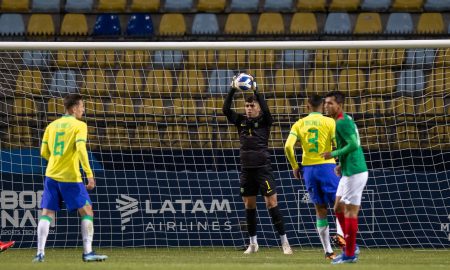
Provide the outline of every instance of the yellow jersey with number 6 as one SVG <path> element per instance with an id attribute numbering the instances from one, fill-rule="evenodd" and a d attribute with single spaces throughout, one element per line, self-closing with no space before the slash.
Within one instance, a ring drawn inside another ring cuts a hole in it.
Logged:
<path id="1" fill-rule="evenodd" d="M 45 130 L 41 147 L 41 156 L 48 160 L 48 164 L 46 170 L 46 176 L 61 182 L 82 182 L 80 167 L 80 162 L 87 177 L 94 177 L 89 162 L 86 148 L 87 134 L 87 124 L 70 115 L 64 115 L 64 116 L 50 123 Z"/>
<path id="2" fill-rule="evenodd" d="M 332 152 L 332 144 L 335 144 L 335 122 L 332 118 L 324 116 L 318 112 L 312 112 L 307 116 L 297 121 L 291 128 L 290 135 L 297 137 L 297 141 L 301 141 L 301 146 L 303 150 L 302 159 L 302 166 L 335 163 L 334 159 L 325 160 L 325 159 L 319 155 L 324 152 Z"/>

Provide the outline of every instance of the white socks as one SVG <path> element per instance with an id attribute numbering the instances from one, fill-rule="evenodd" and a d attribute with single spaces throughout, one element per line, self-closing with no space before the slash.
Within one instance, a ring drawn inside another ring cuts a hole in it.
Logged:
<path id="1" fill-rule="evenodd" d="M 286 234 L 280 236 L 281 242 L 281 244 L 288 243 L 288 240 Z"/>
<path id="2" fill-rule="evenodd" d="M 331 253 L 333 252 L 330 241 L 329 230 L 328 222 L 326 218 L 325 219 L 321 219 L 317 218 L 317 230 L 323 247 L 325 252 L 327 253 Z"/>
<path id="3" fill-rule="evenodd" d="M 340 224 L 338 219 L 336 219 L 336 226 L 337 234 L 342 235 L 340 236 L 345 237 L 344 232 L 343 234 L 343 230 Z"/>
<path id="4" fill-rule="evenodd" d="M 81 226 L 81 228 L 83 243 L 84 254 L 88 254 L 88 253 L 92 252 L 92 244 L 94 231 L 93 222 L 93 217 L 87 215 L 82 217 Z"/>
<path id="5" fill-rule="evenodd" d="M 250 239 L 250 244 L 257 244 L 257 236 L 255 235 L 256 236 L 251 236 Z"/>
<path id="6" fill-rule="evenodd" d="M 41 216 L 39 220 L 37 231 L 38 237 L 37 254 L 40 254 L 45 255 L 45 247 L 47 238 L 49 233 L 49 229 L 52 219 L 51 217 L 47 216 Z"/>

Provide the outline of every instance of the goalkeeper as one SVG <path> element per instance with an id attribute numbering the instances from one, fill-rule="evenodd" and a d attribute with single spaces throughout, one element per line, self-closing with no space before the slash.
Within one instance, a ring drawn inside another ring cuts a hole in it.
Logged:
<path id="1" fill-rule="evenodd" d="M 49 231 L 50 224 L 55 217 L 55 212 L 60 210 L 60 206 L 63 200 L 69 212 L 77 210 L 81 216 L 81 228 L 84 251 L 82 257 L 82 261 L 102 261 L 108 258 L 104 255 L 99 255 L 92 251 L 93 229 L 93 214 L 92 203 L 86 189 L 91 190 L 95 188 L 95 182 L 92 171 L 90 167 L 86 148 L 87 132 L 87 126 L 85 122 L 80 121 L 84 113 L 84 104 L 81 95 L 77 94 L 69 94 L 64 99 L 64 103 L 66 114 L 48 125 L 45 131 L 42 142 L 41 151 L 41 156 L 48 160 L 48 163 L 45 176 L 44 190 L 41 204 L 43 209 L 42 214 L 39 220 L 37 231 L 38 235 L 38 242 L 37 255 L 34 257 L 33 262 L 43 262 L 45 255 L 44 249 Z M 82 181 L 80 170 L 80 161 L 89 183 L 85 187 Z"/>
<path id="2" fill-rule="evenodd" d="M 268 149 L 268 141 L 273 120 L 268 107 L 263 97 L 258 93 L 255 82 L 252 87 L 254 95 L 247 97 L 245 101 L 245 114 L 239 114 L 231 109 L 232 99 L 237 89 L 235 86 L 235 80 L 233 79 L 230 90 L 224 102 L 223 108 L 223 112 L 229 121 L 236 126 L 239 134 L 240 142 L 240 158 L 241 162 L 240 187 L 240 195 L 242 196 L 246 211 L 246 215 L 247 227 L 250 238 L 250 243 L 248 248 L 243 254 L 248 254 L 257 252 L 259 248 L 257 241 L 257 234 L 256 197 L 259 192 L 264 196 L 266 205 L 274 226 L 280 236 L 284 254 L 292 254 L 292 250 L 289 245 L 285 231 L 283 217 L 278 206 L 275 180 L 272 170 L 270 156 Z"/>
<path id="3" fill-rule="evenodd" d="M 336 164 L 334 159 L 326 160 L 319 155 L 325 151 L 331 151 L 334 140 L 335 128 L 335 120 L 322 115 L 323 107 L 323 99 L 317 95 L 313 95 L 308 100 L 309 115 L 304 118 L 298 120 L 292 127 L 289 135 L 285 144 L 285 153 L 293 170 L 293 174 L 296 179 L 301 179 L 300 168 L 295 157 L 294 147 L 297 141 L 299 141 L 303 150 L 302 158 L 303 174 L 305 185 L 311 200 L 315 206 L 317 221 L 317 228 L 319 236 L 325 252 L 325 259 L 334 259 L 336 256 L 333 251 L 331 246 L 329 234 L 329 229 L 327 217 L 328 205 L 334 205 L 336 193 L 339 182 L 339 178 L 335 175 L 334 171 Z M 336 221 L 338 234 L 335 238 L 339 245 L 345 246 L 342 229 Z"/>

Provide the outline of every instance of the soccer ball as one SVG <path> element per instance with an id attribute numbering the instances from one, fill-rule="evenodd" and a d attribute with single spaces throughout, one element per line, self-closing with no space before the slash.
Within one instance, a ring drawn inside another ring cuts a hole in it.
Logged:
<path id="1" fill-rule="evenodd" d="M 252 87 L 254 83 L 254 79 L 251 75 L 244 73 L 240 73 L 235 79 L 235 87 L 239 88 L 239 89 L 244 91 L 252 89 Z"/>

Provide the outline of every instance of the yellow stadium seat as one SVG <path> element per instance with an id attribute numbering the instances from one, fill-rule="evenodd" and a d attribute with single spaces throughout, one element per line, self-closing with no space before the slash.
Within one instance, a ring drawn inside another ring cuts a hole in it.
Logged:
<path id="1" fill-rule="evenodd" d="M 226 2 L 226 0 L 198 0 L 197 9 L 198 12 L 223 12 L 225 8 Z"/>
<path id="2" fill-rule="evenodd" d="M 364 72 L 360 69 L 345 69 L 340 72 L 339 77 L 339 89 L 347 96 L 360 96 L 362 91 L 364 91 L 366 87 L 366 80 Z"/>
<path id="3" fill-rule="evenodd" d="M 378 34 L 382 33 L 382 25 L 380 15 L 377 13 L 360 13 L 357 18 L 353 34 Z"/>
<path id="4" fill-rule="evenodd" d="M 271 114 L 276 116 L 276 118 L 285 117 L 292 113 L 292 109 L 289 100 L 284 98 L 275 98 L 273 99 L 268 99 L 267 102 L 268 106 L 270 110 Z"/>
<path id="5" fill-rule="evenodd" d="M 415 103 L 413 98 L 409 97 L 398 97 L 393 100 L 393 108 L 394 116 L 396 120 L 401 122 L 404 121 L 413 121 L 415 118 Z"/>
<path id="6" fill-rule="evenodd" d="M 274 126 L 271 131 L 271 135 L 269 139 L 269 147 L 272 148 L 283 148 L 284 146 L 285 140 L 286 142 L 287 137 L 283 136 L 282 130 L 280 126 Z"/>
<path id="7" fill-rule="evenodd" d="M 445 106 L 445 102 L 444 98 L 440 97 L 427 97 L 422 100 L 418 107 L 419 109 L 419 113 L 422 114 L 422 117 L 424 121 L 429 121 L 432 123 L 443 121 L 445 121 L 446 115 Z"/>
<path id="8" fill-rule="evenodd" d="M 434 95 L 447 93 L 448 89 L 450 89 L 450 69 L 448 68 L 434 68 L 431 73 L 430 78 L 428 81 L 428 85 L 425 90 L 426 93 Z"/>
<path id="9" fill-rule="evenodd" d="M 164 146 L 177 149 L 182 148 L 189 148 L 190 144 L 189 143 L 189 139 L 188 135 L 189 131 L 187 126 L 185 125 L 181 125 L 175 124 L 177 125 L 171 125 L 167 126 L 166 130 L 162 133 L 163 135 L 162 142 Z"/>
<path id="10" fill-rule="evenodd" d="M 121 13 L 125 12 L 127 3 L 127 0 L 98 0 L 98 2 L 97 11 L 102 12 L 116 12 Z"/>
<path id="11" fill-rule="evenodd" d="M 144 149 L 148 148 L 146 147 L 153 148 L 160 148 L 161 146 L 161 140 L 158 126 L 155 124 L 151 124 L 147 123 L 146 125 L 142 126 L 138 126 L 138 127 L 136 131 L 136 138 L 137 144 L 133 145 L 133 144 L 130 146 Z"/>
<path id="12" fill-rule="evenodd" d="M 316 34 L 318 33 L 318 29 L 316 17 L 314 13 L 295 13 L 293 17 L 292 18 L 290 26 L 290 33 L 293 34 Z"/>
<path id="13" fill-rule="evenodd" d="M 306 85 L 306 93 L 308 97 L 312 94 L 317 94 L 322 95 L 332 90 L 336 90 L 336 85 L 334 77 L 332 70 L 326 69 L 314 69 L 309 72 L 309 74 Z"/>
<path id="14" fill-rule="evenodd" d="M 37 112 L 34 101 L 32 99 L 26 98 L 15 98 L 14 101 L 12 108 L 12 114 L 13 118 L 17 121 L 23 121 L 28 123 L 30 121 L 35 121 L 36 119 L 36 112 Z"/>
<path id="15" fill-rule="evenodd" d="M 175 118 L 179 121 L 181 120 L 182 122 L 191 123 L 195 123 L 196 121 L 197 107 L 196 100 L 188 98 L 189 99 L 174 99 L 173 103 Z"/>
<path id="16" fill-rule="evenodd" d="M 214 130 L 212 125 L 202 125 L 198 127 L 198 133 L 197 131 L 198 137 L 198 139 L 197 144 L 198 148 L 203 148 L 201 149 L 208 148 L 212 148 L 213 146 L 213 138 Z"/>
<path id="17" fill-rule="evenodd" d="M 349 49 L 348 52 L 348 61 L 347 59 L 348 66 L 355 67 L 371 67 L 374 60 L 374 57 L 375 53 L 373 49 Z"/>
<path id="18" fill-rule="evenodd" d="M 143 85 L 141 75 L 138 70 L 132 69 L 127 69 L 123 70 L 119 70 L 117 73 L 116 78 L 116 90 L 118 95 L 123 96 L 132 96 L 139 95 L 141 89 Z"/>
<path id="19" fill-rule="evenodd" d="M 217 62 L 217 66 L 222 68 L 231 69 L 241 69 L 247 66 L 246 55 L 246 51 L 244 50 L 220 50 L 218 51 Z"/>
<path id="20" fill-rule="evenodd" d="M 326 11 L 326 1 L 328 0 L 297 0 L 297 9 L 300 11 L 316 11 L 322 12 Z"/>
<path id="21" fill-rule="evenodd" d="M 189 96 L 193 94 L 202 93 L 206 92 L 207 84 L 204 78 L 203 72 L 199 70 L 183 70 L 178 73 L 177 81 L 177 85 L 176 92 Z"/>
<path id="22" fill-rule="evenodd" d="M 38 70 L 20 70 L 19 73 L 18 77 L 16 81 L 16 90 L 15 95 L 33 94 L 37 95 L 41 95 L 42 81 L 42 75 L 40 71 Z"/>
<path id="23" fill-rule="evenodd" d="M 107 107 L 107 117 L 114 120 L 124 121 L 133 120 L 133 118 L 135 114 L 134 109 L 134 105 L 132 99 L 128 98 L 113 98 L 110 102 L 106 103 Z"/>
<path id="24" fill-rule="evenodd" d="M 185 20 L 183 14 L 174 13 L 172 14 L 167 14 L 167 13 L 162 16 L 160 23 L 159 30 L 159 35 L 166 36 L 181 36 L 186 34 L 186 27 Z"/>
<path id="25" fill-rule="evenodd" d="M 389 69 L 371 69 L 369 76 L 367 92 L 370 94 L 380 96 L 391 97 L 395 87 L 395 76 L 393 72 Z"/>
<path id="26" fill-rule="evenodd" d="M 276 60 L 276 56 L 275 55 L 274 50 L 249 50 L 248 53 L 248 63 L 249 63 L 251 67 L 262 68 L 272 68 L 274 65 Z"/>
<path id="27" fill-rule="evenodd" d="M 166 100 L 165 100 L 158 98 L 146 98 L 148 99 L 144 99 L 143 105 L 139 107 L 139 114 L 141 114 L 145 122 L 153 122 L 157 123 L 163 121 L 169 121 L 171 120 L 167 117 L 171 114 L 169 111 L 168 104 L 166 104 Z"/>
<path id="28" fill-rule="evenodd" d="M 50 36 L 55 34 L 55 29 L 53 21 L 52 16 L 48 14 L 33 14 L 29 19 L 27 31 L 27 34 L 33 36 Z"/>
<path id="29" fill-rule="evenodd" d="M 256 33 L 260 35 L 277 35 L 284 34 L 284 25 L 283 18 L 281 14 L 282 13 L 262 13 L 259 18 L 257 26 Z"/>
<path id="30" fill-rule="evenodd" d="M 28 12 L 29 10 L 29 0 L 2 0 L 1 9 L 2 12 Z"/>
<path id="31" fill-rule="evenodd" d="M 116 62 L 114 50 L 109 50 L 107 51 L 89 51 L 88 54 L 86 64 L 90 67 L 114 68 Z"/>
<path id="32" fill-rule="evenodd" d="M 200 122 L 208 122 L 212 120 L 216 120 L 216 107 L 215 102 L 216 104 L 216 99 L 212 98 L 208 99 L 203 99 L 199 101 L 198 102 L 199 106 L 197 108 L 197 121 Z"/>
<path id="33" fill-rule="evenodd" d="M 250 19 L 249 14 L 241 13 L 230 13 L 227 18 L 226 21 L 224 29 L 224 34 L 235 35 L 247 35 L 252 33 L 252 25 Z"/>
<path id="34" fill-rule="evenodd" d="M 289 97 L 298 95 L 301 91 L 301 83 L 299 74 L 297 70 L 291 69 L 277 69 L 275 76 L 275 87 L 274 91 L 276 96 L 285 97 Z"/>
<path id="35" fill-rule="evenodd" d="M 443 149 L 447 149 L 447 151 L 450 147 L 450 129 L 448 125 L 435 125 L 437 126 L 433 126 L 426 132 L 428 136 L 429 147 L 432 149 L 442 150 Z"/>
<path id="36" fill-rule="evenodd" d="M 215 63 L 215 51 L 213 50 L 189 50 L 188 53 L 188 62 L 186 63 L 188 68 L 203 69 L 210 68 L 214 67 Z"/>
<path id="37" fill-rule="evenodd" d="M 170 70 L 150 70 L 147 75 L 146 79 L 145 88 L 145 93 L 149 95 L 155 95 L 159 97 L 164 96 L 168 96 L 173 92 L 174 84 L 174 76 Z"/>
<path id="38" fill-rule="evenodd" d="M 318 49 L 315 53 L 315 64 L 320 67 L 324 66 L 327 67 L 332 67 L 343 66 L 344 64 L 344 59 L 345 59 L 343 50 L 339 49 L 331 49 L 327 50 Z"/>
<path id="39" fill-rule="evenodd" d="M 412 149 L 419 148 L 419 140 L 418 131 L 416 127 L 417 126 L 407 125 L 399 125 L 401 126 L 397 126 L 396 130 L 397 144 L 399 149 Z"/>
<path id="40" fill-rule="evenodd" d="M 130 137 L 129 132 L 130 130 L 126 127 L 118 126 L 114 126 L 112 127 L 107 127 L 106 130 L 106 137 L 104 141 L 101 145 L 103 149 L 112 150 L 126 150 L 130 148 Z"/>
<path id="41" fill-rule="evenodd" d="M 391 7 L 393 11 L 421 11 L 423 3 L 423 0 L 394 0 Z"/>
<path id="42" fill-rule="evenodd" d="M 348 96 L 345 100 L 344 107 L 344 112 L 348 113 L 348 114 L 352 115 L 359 112 L 356 107 L 355 101 L 354 98 L 349 98 Z"/>
<path id="43" fill-rule="evenodd" d="M 105 109 L 105 108 L 104 104 L 102 100 L 97 98 L 90 98 L 85 100 L 85 111 L 86 117 L 88 121 L 93 121 L 104 120 L 107 116 L 108 112 Z"/>
<path id="44" fill-rule="evenodd" d="M 27 148 L 32 147 L 35 141 L 36 141 L 31 128 L 27 126 L 10 126 L 7 131 L 7 133 L 2 139 L 0 142 L 2 149 L 7 149 L 12 148 L 10 149 Z"/>
<path id="45" fill-rule="evenodd" d="M 105 71 L 100 69 L 90 69 L 86 71 L 85 79 L 84 77 L 85 84 L 81 91 L 82 94 L 86 94 L 90 97 L 109 97 L 109 85 L 107 80 L 107 76 Z"/>
<path id="46" fill-rule="evenodd" d="M 358 9 L 360 0 L 332 0 L 330 4 L 328 9 L 331 11 L 345 11 L 350 12 L 355 11 Z"/>
<path id="47" fill-rule="evenodd" d="M 64 114 L 65 112 L 63 100 L 62 98 L 51 98 L 47 103 L 47 110 L 46 117 L 48 121 L 52 121 L 58 117 Z"/>
<path id="48" fill-rule="evenodd" d="M 445 31 L 445 27 L 443 18 L 441 14 L 439 13 L 422 13 L 420 16 L 419 21 L 417 27 L 417 33 L 420 34 L 443 34 Z"/>
<path id="49" fill-rule="evenodd" d="M 232 148 L 236 149 L 239 148 L 239 138 L 237 130 L 234 126 L 229 125 L 223 126 L 225 125 L 219 125 L 218 128 L 219 126 L 217 133 L 217 140 L 216 147 L 220 149 L 227 149 Z"/>
<path id="50" fill-rule="evenodd" d="M 305 116 L 310 113 L 307 107 L 307 98 L 298 97 L 291 99 L 293 100 L 293 104 L 292 105 L 293 113 L 299 116 L 303 115 Z"/>
<path id="51" fill-rule="evenodd" d="M 61 26 L 60 34 L 62 35 L 75 36 L 84 36 L 88 35 L 88 27 L 86 17 L 84 14 L 65 14 Z"/>
<path id="52" fill-rule="evenodd" d="M 159 10 L 160 6 L 160 0 L 133 0 L 131 4 L 130 9 L 133 12 L 156 12 Z"/>
<path id="53" fill-rule="evenodd" d="M 65 68 L 76 67 L 81 67 L 84 63 L 85 59 L 83 50 L 59 50 L 61 51 L 57 51 L 56 60 L 56 65 L 59 67 Z"/>
<path id="54" fill-rule="evenodd" d="M 375 61 L 375 65 L 380 66 L 401 66 L 404 61 L 406 53 L 405 54 L 405 49 L 379 49 L 376 53 Z"/>
<path id="55" fill-rule="evenodd" d="M 141 67 L 141 68 L 149 65 L 150 56 L 149 55 L 148 51 L 144 50 L 126 50 L 121 55 L 119 60 L 122 67 L 130 67 L 132 66 Z"/>
<path id="56" fill-rule="evenodd" d="M 385 104 L 382 98 L 378 97 L 373 98 L 371 97 L 367 97 L 361 99 L 360 111 L 366 114 L 377 116 L 384 116 L 385 112 Z"/>

